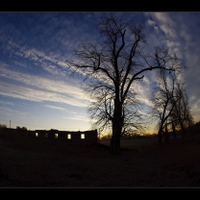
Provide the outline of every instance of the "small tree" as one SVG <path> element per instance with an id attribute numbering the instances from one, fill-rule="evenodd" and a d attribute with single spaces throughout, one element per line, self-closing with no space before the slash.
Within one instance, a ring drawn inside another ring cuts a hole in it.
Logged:
<path id="1" fill-rule="evenodd" d="M 193 117 L 192 116 L 190 112 L 189 104 L 188 100 L 188 96 L 185 89 L 184 90 L 183 85 L 179 84 L 178 83 L 176 92 L 178 96 L 181 96 L 181 98 L 175 105 L 171 114 L 170 119 L 173 124 L 174 128 L 173 131 L 175 131 L 175 126 L 180 126 L 181 131 L 182 133 L 182 137 L 185 137 L 185 129 L 191 127 L 194 123 Z"/>
<path id="2" fill-rule="evenodd" d="M 162 141 L 162 135 L 166 136 L 165 137 L 165 139 L 166 143 L 169 139 L 168 132 L 168 120 L 172 113 L 177 102 L 182 98 L 182 94 L 176 92 L 177 88 L 177 79 L 175 73 L 168 72 L 163 70 L 160 70 L 160 74 L 159 74 L 157 82 L 157 86 L 154 90 L 152 97 L 152 101 L 154 106 L 153 108 L 153 112 L 155 116 L 158 121 L 158 140 L 160 144 Z"/>

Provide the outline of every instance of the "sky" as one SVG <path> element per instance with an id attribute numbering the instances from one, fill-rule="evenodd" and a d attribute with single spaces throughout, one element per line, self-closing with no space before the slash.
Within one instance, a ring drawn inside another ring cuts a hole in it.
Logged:
<path id="1" fill-rule="evenodd" d="M 99 18 L 106 15 L 106 12 L 0 12 L 0 123 L 12 128 L 16 128 L 16 126 L 26 127 L 30 130 L 43 129 L 53 129 L 75 131 L 79 131 L 90 130 L 93 120 L 89 117 L 88 109 L 91 101 L 90 96 L 84 91 L 82 79 L 76 75 L 72 76 L 66 61 L 74 58 L 72 50 L 77 47 L 80 43 L 87 42 L 94 42 L 98 41 L 100 36 L 97 27 Z M 200 12 L 116 12 L 116 14 L 131 19 L 141 20 L 145 25 L 145 33 L 147 42 L 149 49 L 153 49 L 157 45 L 167 47 L 171 53 L 176 53 L 187 67 L 183 75 L 186 90 L 189 97 L 189 103 L 193 117 L 195 121 L 200 121 L 200 92 L 199 88 L 200 82 Z M 151 107 L 150 97 L 152 90 L 152 82 L 157 78 L 152 74 L 144 77 L 142 84 L 138 84 L 136 88 L 140 95 L 140 101 L 147 106 Z"/>

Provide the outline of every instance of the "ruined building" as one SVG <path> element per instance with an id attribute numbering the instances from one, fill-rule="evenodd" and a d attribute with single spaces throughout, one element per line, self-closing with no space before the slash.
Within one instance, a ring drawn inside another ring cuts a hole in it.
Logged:
<path id="1" fill-rule="evenodd" d="M 38 130 L 32 131 L 24 129 L 25 130 L 19 129 L 1 128 L 0 131 L 0 136 L 4 137 L 8 137 L 19 138 L 20 140 L 20 137 L 27 138 L 31 138 L 35 140 L 49 140 L 62 141 L 67 143 L 76 144 L 91 144 L 98 143 L 98 135 L 97 130 L 83 131 L 71 132 L 73 131 L 61 131 L 52 129 L 50 130 Z"/>

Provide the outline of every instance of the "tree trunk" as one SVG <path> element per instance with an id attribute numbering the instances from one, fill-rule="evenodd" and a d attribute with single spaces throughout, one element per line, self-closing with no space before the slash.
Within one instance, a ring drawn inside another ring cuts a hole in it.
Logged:
<path id="1" fill-rule="evenodd" d="M 111 151 L 112 154 L 116 155 L 121 153 L 120 140 L 120 139 L 119 135 L 115 133 L 115 135 L 114 133 L 111 139 L 110 145 Z"/>
<path id="2" fill-rule="evenodd" d="M 182 134 L 182 138 L 186 137 L 185 136 L 185 128 L 182 122 L 180 123 Z"/>
<path id="3" fill-rule="evenodd" d="M 163 127 L 163 121 L 162 121 L 159 128 L 158 135 L 158 141 L 161 145 L 162 141 Z"/>
<path id="4" fill-rule="evenodd" d="M 162 131 L 160 129 L 158 132 L 158 141 L 161 145 L 162 141 Z"/>
<path id="5" fill-rule="evenodd" d="M 169 137 L 167 125 L 166 124 L 164 133 L 165 143 L 167 143 L 169 142 Z"/>
<path id="6" fill-rule="evenodd" d="M 110 144 L 111 150 L 112 153 L 115 154 L 120 154 L 121 152 L 120 142 L 122 127 L 122 123 L 123 125 L 122 120 L 123 122 L 122 117 L 122 106 L 120 101 L 119 100 L 115 100 L 115 106 L 114 117 L 112 123 L 112 136 Z"/>
<path id="7" fill-rule="evenodd" d="M 176 131 L 174 122 L 172 122 L 172 126 L 173 134 L 174 138 L 176 138 Z"/>

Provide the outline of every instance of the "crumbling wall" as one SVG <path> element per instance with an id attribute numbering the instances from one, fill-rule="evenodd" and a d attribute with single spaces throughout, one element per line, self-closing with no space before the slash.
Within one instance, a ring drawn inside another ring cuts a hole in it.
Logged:
<path id="1" fill-rule="evenodd" d="M 52 130 L 48 131 L 44 130 L 36 130 L 33 137 L 33 134 L 31 134 L 31 138 L 32 137 L 39 139 L 53 139 L 59 141 L 64 141 L 70 143 L 86 143 L 84 144 L 93 143 L 97 143 L 98 141 L 97 135 L 97 130 L 84 131 L 80 132 L 82 131 L 73 132 L 65 131 Z"/>
<path id="2" fill-rule="evenodd" d="M 31 131 L 27 130 L 13 129 L 5 128 L 0 130 L 0 136 L 5 137 L 20 139 L 21 138 L 30 138 L 38 140 L 51 140 L 60 141 L 68 143 L 87 144 L 93 143 L 97 143 L 98 142 L 98 138 L 97 130 L 71 132 L 69 131 L 61 131 L 50 129 L 52 130 L 39 130 Z"/>

